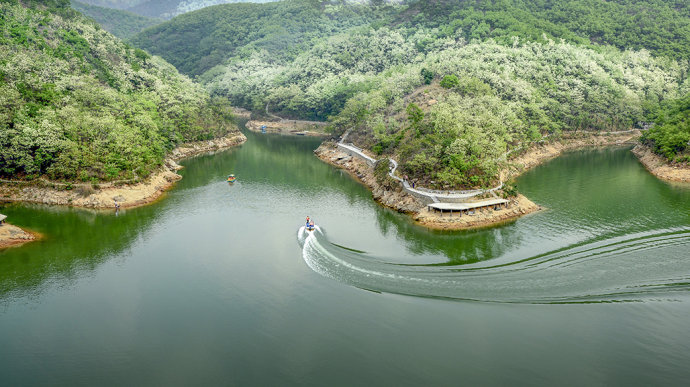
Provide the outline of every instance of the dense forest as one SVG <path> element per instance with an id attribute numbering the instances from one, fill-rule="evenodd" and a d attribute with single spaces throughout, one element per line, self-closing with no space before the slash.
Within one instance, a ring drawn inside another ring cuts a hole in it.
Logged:
<path id="1" fill-rule="evenodd" d="M 685 2 L 670 0 L 629 1 L 573 0 L 477 0 L 445 1 L 419 0 L 398 4 L 378 2 L 360 5 L 350 3 L 290 0 L 269 4 L 221 5 L 190 13 L 140 33 L 133 42 L 168 59 L 182 71 L 196 77 L 214 94 L 229 98 L 234 104 L 260 113 L 267 106 L 274 113 L 288 117 L 331 121 L 337 134 L 351 128 L 356 143 L 379 154 L 396 156 L 403 172 L 432 186 L 473 187 L 494 183 L 503 155 L 523 144 L 566 131 L 583 130 L 617 131 L 659 123 L 645 138 L 655 149 L 673 160 L 681 151 L 682 136 L 663 135 L 679 125 L 670 117 L 689 91 L 688 62 L 690 55 L 690 8 Z M 681 101 L 674 105 L 662 101 Z"/>
<path id="2" fill-rule="evenodd" d="M 509 47 L 492 42 L 472 43 L 449 48 L 427 55 L 422 62 L 394 68 L 369 78 L 367 82 L 376 86 L 356 94 L 345 103 L 345 108 L 331 118 L 339 132 L 354 129 L 349 137 L 378 154 L 395 155 L 403 172 L 431 186 L 471 187 L 491 184 L 495 178 L 504 154 L 522 144 L 566 131 L 584 130 L 617 131 L 641 126 L 649 113 L 648 109 L 665 99 L 678 97 L 681 89 L 689 90 L 690 83 L 679 84 L 684 75 L 684 69 L 676 63 L 663 58 L 655 58 L 644 52 L 610 50 L 600 52 L 566 43 L 542 44 L 534 42 L 517 43 Z"/>
<path id="3" fill-rule="evenodd" d="M 90 17 L 108 31 L 119 38 L 126 39 L 136 34 L 144 29 L 160 23 L 164 20 L 161 19 L 149 18 L 126 11 L 115 9 L 96 6 L 78 2 L 72 1 L 72 7 L 85 15 Z"/>
<path id="4" fill-rule="evenodd" d="M 183 141 L 209 138 L 227 132 L 225 101 L 261 114 L 266 109 L 285 117 L 331 121 L 334 134 L 350 131 L 352 140 L 376 154 L 396 157 L 404 173 L 432 187 L 474 187 L 492 185 L 507 154 L 529 143 L 567 131 L 613 131 L 652 126 L 642 140 L 671 161 L 688 161 L 688 129 L 690 37 L 690 5 L 678 0 L 413 0 L 401 3 L 380 1 L 364 2 L 304 0 L 216 5 L 192 12 L 146 29 L 131 38 L 135 50 L 69 8 L 66 0 L 17 2 L 2 0 L 2 50 L 0 60 L 2 170 L 0 174 L 75 179 L 111 179 L 147 175 L 171 147 Z M 131 8 L 174 2 L 126 0 L 117 4 Z M 139 19 L 118 25 L 122 37 L 140 27 Z M 178 70 L 201 81 L 206 90 L 179 74 Z M 200 1 L 179 2 L 175 5 L 198 6 Z M 116 19 L 105 11 L 93 18 Z"/>
<path id="5" fill-rule="evenodd" d="M 673 99 L 662 102 L 661 106 L 655 113 L 655 125 L 643 135 L 642 140 L 650 145 L 658 153 L 664 155 L 669 161 L 684 162 L 690 162 L 690 92 L 683 97 L 678 99 Z"/>
<path id="6" fill-rule="evenodd" d="M 234 129 L 223 104 L 210 98 L 207 92 L 163 60 L 129 46 L 70 8 L 68 0 L 17 3 L 3 0 L 0 4 L 0 175 L 30 179 L 43 175 L 56 179 L 91 181 L 140 178 L 146 176 L 161 163 L 169 150 L 181 142 L 207 139 L 223 135 Z"/>
<path id="7" fill-rule="evenodd" d="M 240 60 L 248 58 L 257 53 L 266 53 L 274 63 L 282 63 L 309 49 L 315 42 L 353 27 L 367 25 L 382 18 L 386 13 L 357 5 L 342 5 L 332 6 L 313 0 L 298 0 L 261 4 L 247 3 L 212 6 L 180 16 L 172 20 L 149 29 L 131 39 L 134 44 L 156 55 L 160 55 L 178 68 L 182 72 L 191 76 L 197 76 L 228 60 Z"/>
<path id="8" fill-rule="evenodd" d="M 404 36 L 410 36 L 420 29 L 434 31 L 429 41 L 451 37 L 463 37 L 466 41 L 492 39 L 500 43 L 510 45 L 513 37 L 545 43 L 550 39 L 557 41 L 562 39 L 575 44 L 612 45 L 621 49 L 646 49 L 655 55 L 681 59 L 690 59 L 690 4 L 681 0 L 469 0 L 413 0 L 400 5 L 374 1 L 368 5 L 312 0 L 287 0 L 268 4 L 228 4 L 189 13 L 141 34 L 136 40 L 137 44 L 153 53 L 161 55 L 189 75 L 198 75 L 212 65 L 240 56 L 245 57 L 256 51 L 267 50 L 269 54 L 283 57 L 286 50 L 293 54 L 307 49 L 316 38 L 333 35 L 351 27 L 365 24 L 375 28 L 386 27 L 400 31 Z M 288 48 L 278 43 L 302 43 Z M 203 60 L 211 62 L 202 64 L 202 70 L 198 66 Z"/>
<path id="9" fill-rule="evenodd" d="M 441 35 L 449 36 L 459 34 L 467 40 L 492 38 L 499 42 L 510 44 L 513 36 L 531 40 L 544 42 L 548 39 L 562 39 L 575 43 L 591 42 L 595 44 L 612 45 L 621 49 L 646 49 L 656 55 L 686 59 L 690 59 L 690 2 L 681 0 L 461 0 L 421 0 L 409 2 L 409 7 L 398 14 L 394 23 L 414 29 L 421 25 L 427 28 L 438 28 Z"/>

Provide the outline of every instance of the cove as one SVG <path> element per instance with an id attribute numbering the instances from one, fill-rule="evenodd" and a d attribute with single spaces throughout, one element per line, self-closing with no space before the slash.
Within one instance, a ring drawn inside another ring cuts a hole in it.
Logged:
<path id="1" fill-rule="evenodd" d="M 626 147 L 570 152 L 519 177 L 519 191 L 548 209 L 497 227 L 459 232 L 430 231 L 413 224 L 407 217 L 376 205 L 367 190 L 343 172 L 320 162 L 312 153 L 320 140 L 245 132 L 248 141 L 241 147 L 184 161 L 183 179 L 161 200 L 149 206 L 115 212 L 15 204 L 2 206 L 15 224 L 44 234 L 44 240 L 0 252 L 0 373 L 8 384 L 219 384 L 242 385 L 253 384 L 350 385 L 361 382 L 402 385 L 479 383 L 486 385 L 551 383 L 596 384 L 682 384 L 690 375 L 689 295 L 690 261 L 690 188 L 664 183 L 648 174 Z M 410 280 L 382 281 L 322 256 L 310 256 L 329 271 L 316 273 L 305 259 L 305 251 L 296 234 L 308 214 L 325 230 L 319 244 L 347 265 L 386 275 L 450 282 L 452 286 L 410 285 Z M 240 179 L 232 187 L 224 181 L 229 172 Z"/>

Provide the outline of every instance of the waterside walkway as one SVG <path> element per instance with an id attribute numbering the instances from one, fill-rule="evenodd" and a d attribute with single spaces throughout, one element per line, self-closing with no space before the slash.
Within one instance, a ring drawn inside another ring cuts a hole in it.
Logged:
<path id="1" fill-rule="evenodd" d="M 498 210 L 502 208 L 508 208 L 510 201 L 505 199 L 492 199 L 483 201 L 467 203 L 433 203 L 428 205 L 427 208 L 429 211 L 433 210 L 440 211 L 442 215 L 445 212 L 449 211 L 451 215 L 455 212 L 461 215 L 464 213 L 469 214 L 473 214 L 475 210 L 493 209 Z"/>
<path id="2" fill-rule="evenodd" d="M 394 159 L 389 159 L 389 176 L 402 184 L 403 190 L 413 195 L 427 204 L 432 203 L 465 203 L 470 199 L 477 196 L 488 193 L 493 193 L 503 187 L 503 182 L 496 187 L 489 189 L 466 190 L 460 191 L 449 191 L 432 190 L 421 187 L 412 188 L 407 181 L 395 175 L 398 164 Z M 365 154 L 362 150 L 351 143 L 345 143 L 344 141 L 347 137 L 348 133 L 346 133 L 337 145 L 340 150 L 353 157 L 357 157 L 362 159 L 372 167 L 376 164 L 377 160 Z"/>

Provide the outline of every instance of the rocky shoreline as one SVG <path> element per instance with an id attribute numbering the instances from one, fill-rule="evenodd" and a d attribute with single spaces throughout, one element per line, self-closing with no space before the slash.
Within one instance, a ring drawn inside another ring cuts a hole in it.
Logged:
<path id="1" fill-rule="evenodd" d="M 638 144 L 632 151 L 647 170 L 658 178 L 666 181 L 690 183 L 690 167 L 687 163 L 681 164 L 671 164 L 665 159 L 663 157 L 652 152 L 651 148 L 642 144 Z"/>
<path id="2" fill-rule="evenodd" d="M 507 181 L 518 176 L 526 171 L 560 155 L 567 151 L 592 147 L 615 146 L 631 145 L 638 144 L 637 140 L 642 133 L 638 130 L 624 132 L 620 132 L 616 134 L 580 133 L 575 133 L 566 135 L 554 142 L 547 142 L 536 144 L 527 149 L 514 157 L 508 159 L 509 166 L 501 172 L 501 177 L 502 181 Z"/>
<path id="3" fill-rule="evenodd" d="M 432 229 L 447 230 L 458 230 L 489 226 L 514 219 L 541 209 L 542 208 L 521 195 L 511 200 L 511 204 L 508 209 L 479 211 L 476 215 L 454 216 L 427 210 L 427 206 L 417 198 L 403 191 L 398 183 L 386 184 L 379 183 L 374 175 L 374 170 L 362 160 L 351 156 L 337 149 L 333 143 L 324 143 L 314 151 L 315 155 L 323 161 L 338 168 L 343 169 L 370 189 L 374 199 L 382 205 L 403 213 L 409 214 L 418 224 Z"/>
<path id="4" fill-rule="evenodd" d="M 543 208 L 531 201 L 523 195 L 519 194 L 516 197 L 511 199 L 510 207 L 502 209 L 496 210 L 489 209 L 479 210 L 473 215 L 465 215 L 461 216 L 445 213 L 445 214 L 425 209 L 414 215 L 414 220 L 420 224 L 432 229 L 453 230 L 486 227 L 508 222 L 516 219 L 522 216 L 542 210 Z"/>
<path id="5" fill-rule="evenodd" d="M 75 188 L 69 190 L 64 188 L 64 184 L 54 183 L 42 181 L 22 183 L 0 183 L 0 201 L 41 203 L 51 205 L 63 205 L 92 208 L 115 208 L 117 204 L 122 208 L 129 208 L 148 204 L 157 200 L 182 177 L 175 172 L 182 168 L 176 161 L 198 155 L 216 151 L 239 145 L 246 141 L 246 137 L 242 133 L 234 132 L 227 136 L 216 139 L 185 144 L 173 150 L 165 161 L 163 166 L 149 177 L 146 181 L 134 184 L 112 185 L 104 185 L 96 188 L 88 184 L 75 184 Z"/>
<path id="6" fill-rule="evenodd" d="M 323 122 L 293 120 L 267 121 L 251 120 L 246 123 L 247 130 L 248 129 L 255 132 L 262 132 L 261 126 L 265 126 L 265 133 L 274 133 L 286 135 L 301 135 L 319 137 L 326 137 L 330 135 L 326 133 L 325 134 L 324 129 L 327 123 Z"/>
<path id="7" fill-rule="evenodd" d="M 379 183 L 373 175 L 373 169 L 362 160 L 352 157 L 337 149 L 333 143 L 324 143 L 314 152 L 322 161 L 347 171 L 371 190 L 373 198 L 382 205 L 410 215 L 419 224 L 432 229 L 449 230 L 458 230 L 489 226 L 510 221 L 522 216 L 541 210 L 541 207 L 520 194 L 511 200 L 511 204 L 507 209 L 479 211 L 473 216 L 453 216 L 428 210 L 425 204 L 415 197 L 405 192 L 396 183 L 385 186 Z M 584 132 L 567 134 L 558 140 L 534 145 L 508 160 L 508 165 L 500 174 L 502 181 L 507 181 L 542 163 L 558 156 L 567 151 L 590 147 L 631 145 L 636 144 L 641 132 L 636 130 L 622 132 L 601 134 Z"/>
<path id="8" fill-rule="evenodd" d="M 30 232 L 10 224 L 4 223 L 0 225 L 0 249 L 19 245 L 40 239 L 40 234 L 34 232 Z"/>

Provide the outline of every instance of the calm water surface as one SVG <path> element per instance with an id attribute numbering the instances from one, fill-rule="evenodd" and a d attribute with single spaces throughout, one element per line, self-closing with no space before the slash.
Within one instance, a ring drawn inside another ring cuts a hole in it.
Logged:
<path id="1" fill-rule="evenodd" d="M 377 206 L 367 190 L 340 171 L 318 161 L 312 153 L 319 140 L 248 133 L 249 141 L 241 147 L 185 161 L 184 179 L 157 204 L 120 213 L 28 205 L 5 205 L 0 208 L 14 223 L 46 234 L 45 240 L 0 252 L 0 385 L 220 384 L 225 385 L 351 385 L 358 383 L 393 385 L 519 384 L 613 385 L 686 384 L 690 373 L 690 187 L 660 182 L 645 171 L 626 147 L 569 153 L 520 177 L 519 190 L 548 209 L 499 227 L 463 232 L 434 232 L 415 226 L 407 217 Z M 308 236 L 299 230 L 306 215 L 314 217 L 322 230 Z M 234 172 L 240 181 L 230 187 L 223 179 Z"/>

